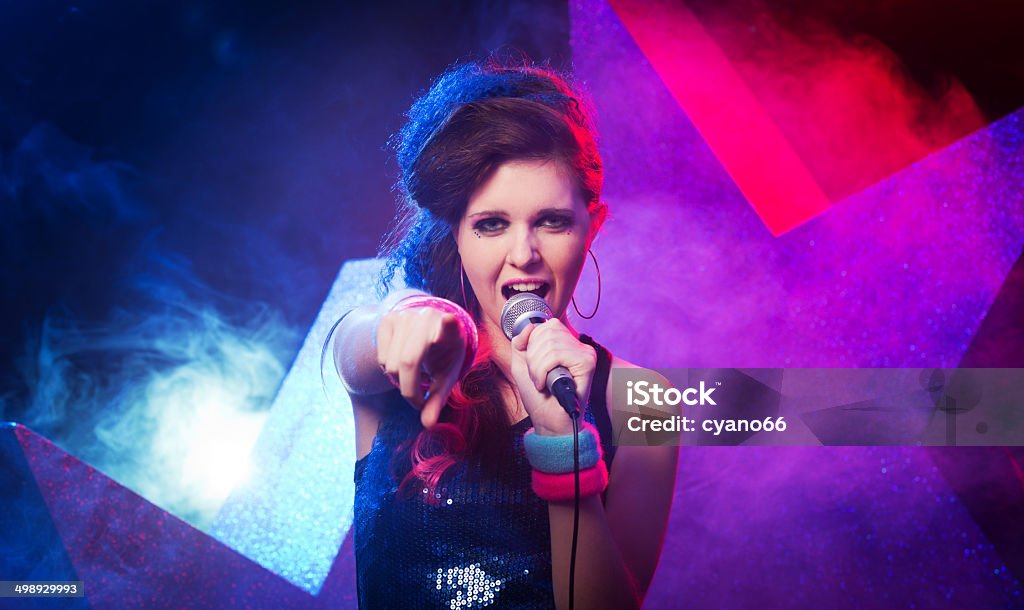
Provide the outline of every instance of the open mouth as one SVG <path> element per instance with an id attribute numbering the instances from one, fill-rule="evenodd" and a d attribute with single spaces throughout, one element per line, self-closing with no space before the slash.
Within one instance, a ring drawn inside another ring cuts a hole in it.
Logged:
<path id="1" fill-rule="evenodd" d="M 502 293 L 506 300 L 517 294 L 527 292 L 535 294 L 543 299 L 550 290 L 550 285 L 545 282 L 516 282 L 504 285 L 502 288 Z"/>

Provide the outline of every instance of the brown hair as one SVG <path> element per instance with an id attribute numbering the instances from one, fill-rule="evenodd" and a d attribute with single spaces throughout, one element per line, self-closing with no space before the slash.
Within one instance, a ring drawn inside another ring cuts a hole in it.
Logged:
<path id="1" fill-rule="evenodd" d="M 472 290 L 463 294 L 462 268 L 453 233 L 468 205 L 471 195 L 504 163 L 515 160 L 546 160 L 559 162 L 572 174 L 578 194 L 599 222 L 608 212 L 600 198 L 603 176 L 590 103 L 566 76 L 546 67 L 527 65 L 508 66 L 493 60 L 457 65 L 440 76 L 410 109 L 405 126 L 390 142 L 402 171 L 396 187 L 403 196 L 394 229 L 386 238 L 381 251 L 386 260 L 381 279 L 382 294 L 400 269 L 407 285 L 462 304 L 479 322 L 481 310 Z M 501 385 L 509 383 L 489 358 L 485 348 L 478 353 L 473 368 L 456 387 L 437 426 L 419 434 L 407 451 L 413 468 L 403 479 L 402 486 L 436 488 L 444 472 L 461 456 L 480 455 L 485 466 L 501 464 L 509 423 L 502 404 Z"/>

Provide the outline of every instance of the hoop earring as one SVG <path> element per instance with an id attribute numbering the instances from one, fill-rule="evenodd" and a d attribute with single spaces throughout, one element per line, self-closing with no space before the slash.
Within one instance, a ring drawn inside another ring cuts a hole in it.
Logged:
<path id="1" fill-rule="evenodd" d="M 585 315 L 581 313 L 576 303 L 574 294 L 571 300 L 571 302 L 576 312 L 581 318 L 589 320 L 595 316 L 599 308 L 601 299 L 601 278 L 600 269 L 595 256 L 590 248 L 588 249 L 588 253 L 593 261 L 597 274 L 597 300 L 593 312 L 589 315 Z"/>
<path id="2" fill-rule="evenodd" d="M 460 258 L 460 283 L 461 293 L 463 304 L 463 309 L 469 312 L 468 303 L 466 296 L 464 281 L 465 275 L 463 265 Z"/>

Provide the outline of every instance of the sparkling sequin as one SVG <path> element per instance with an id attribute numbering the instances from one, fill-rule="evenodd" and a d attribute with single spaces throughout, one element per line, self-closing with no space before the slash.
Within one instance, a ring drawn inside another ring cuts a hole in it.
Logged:
<path id="1" fill-rule="evenodd" d="M 494 602 L 496 593 L 501 590 L 500 580 L 491 578 L 485 571 L 480 569 L 479 564 L 474 564 L 467 567 L 456 567 L 448 569 L 446 573 L 449 586 L 448 594 L 455 596 L 447 602 L 450 608 L 474 608 L 487 606 Z M 438 572 L 436 590 L 442 590 L 442 575 Z M 451 588 L 452 579 L 457 582 L 457 588 Z"/>
<path id="2" fill-rule="evenodd" d="M 394 453 L 421 430 L 418 414 L 403 404 L 380 427 L 371 452 L 356 463 L 355 525 L 354 535 L 360 607 L 402 607 L 463 609 L 489 607 L 554 608 L 547 504 L 531 493 L 531 471 L 521 439 L 531 424 L 528 418 L 511 427 L 504 442 L 505 452 L 491 469 L 478 457 L 457 463 L 445 476 L 442 486 L 433 491 L 419 487 L 410 495 L 399 494 L 398 485 L 406 471 L 391 463 Z M 590 404 L 583 419 L 596 425 Z M 596 386 L 591 397 L 604 395 Z M 606 445 L 606 457 L 610 462 L 611 454 Z"/>

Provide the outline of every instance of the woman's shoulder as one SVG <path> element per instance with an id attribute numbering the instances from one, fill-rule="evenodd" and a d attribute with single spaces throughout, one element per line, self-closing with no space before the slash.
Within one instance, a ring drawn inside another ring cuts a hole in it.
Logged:
<path id="1" fill-rule="evenodd" d="M 616 356 L 612 356 L 611 361 L 611 369 L 629 369 L 642 370 L 655 377 L 663 384 L 667 384 L 669 383 L 663 375 L 655 369 L 650 368 L 642 365 L 639 365 Z"/>
<path id="2" fill-rule="evenodd" d="M 615 355 L 608 346 L 598 342 L 592 337 L 587 334 L 580 334 L 580 340 L 594 348 L 598 352 L 600 360 L 602 351 L 610 361 L 609 368 L 613 369 L 618 368 L 643 368 Z"/>
<path id="3" fill-rule="evenodd" d="M 643 378 L 653 382 L 654 381 L 665 387 L 672 386 L 671 382 L 656 370 L 641 366 L 634 363 L 613 355 L 611 358 L 610 369 L 613 371 L 617 369 L 624 371 L 630 370 L 639 371 L 645 371 L 642 374 Z M 610 373 L 606 389 L 606 403 L 611 421 L 615 421 L 614 413 L 615 407 L 614 382 L 615 376 Z"/>
<path id="4" fill-rule="evenodd" d="M 610 372 L 619 369 L 636 369 L 640 367 L 622 358 L 612 355 L 610 363 L 610 371 L 609 376 L 605 390 L 606 398 L 605 403 L 607 408 L 609 421 L 614 422 L 615 416 L 614 375 Z"/>
<path id="5" fill-rule="evenodd" d="M 611 368 L 614 369 L 618 368 L 627 369 L 638 369 L 643 367 L 635 364 L 624 359 L 613 355 L 611 359 Z"/>

